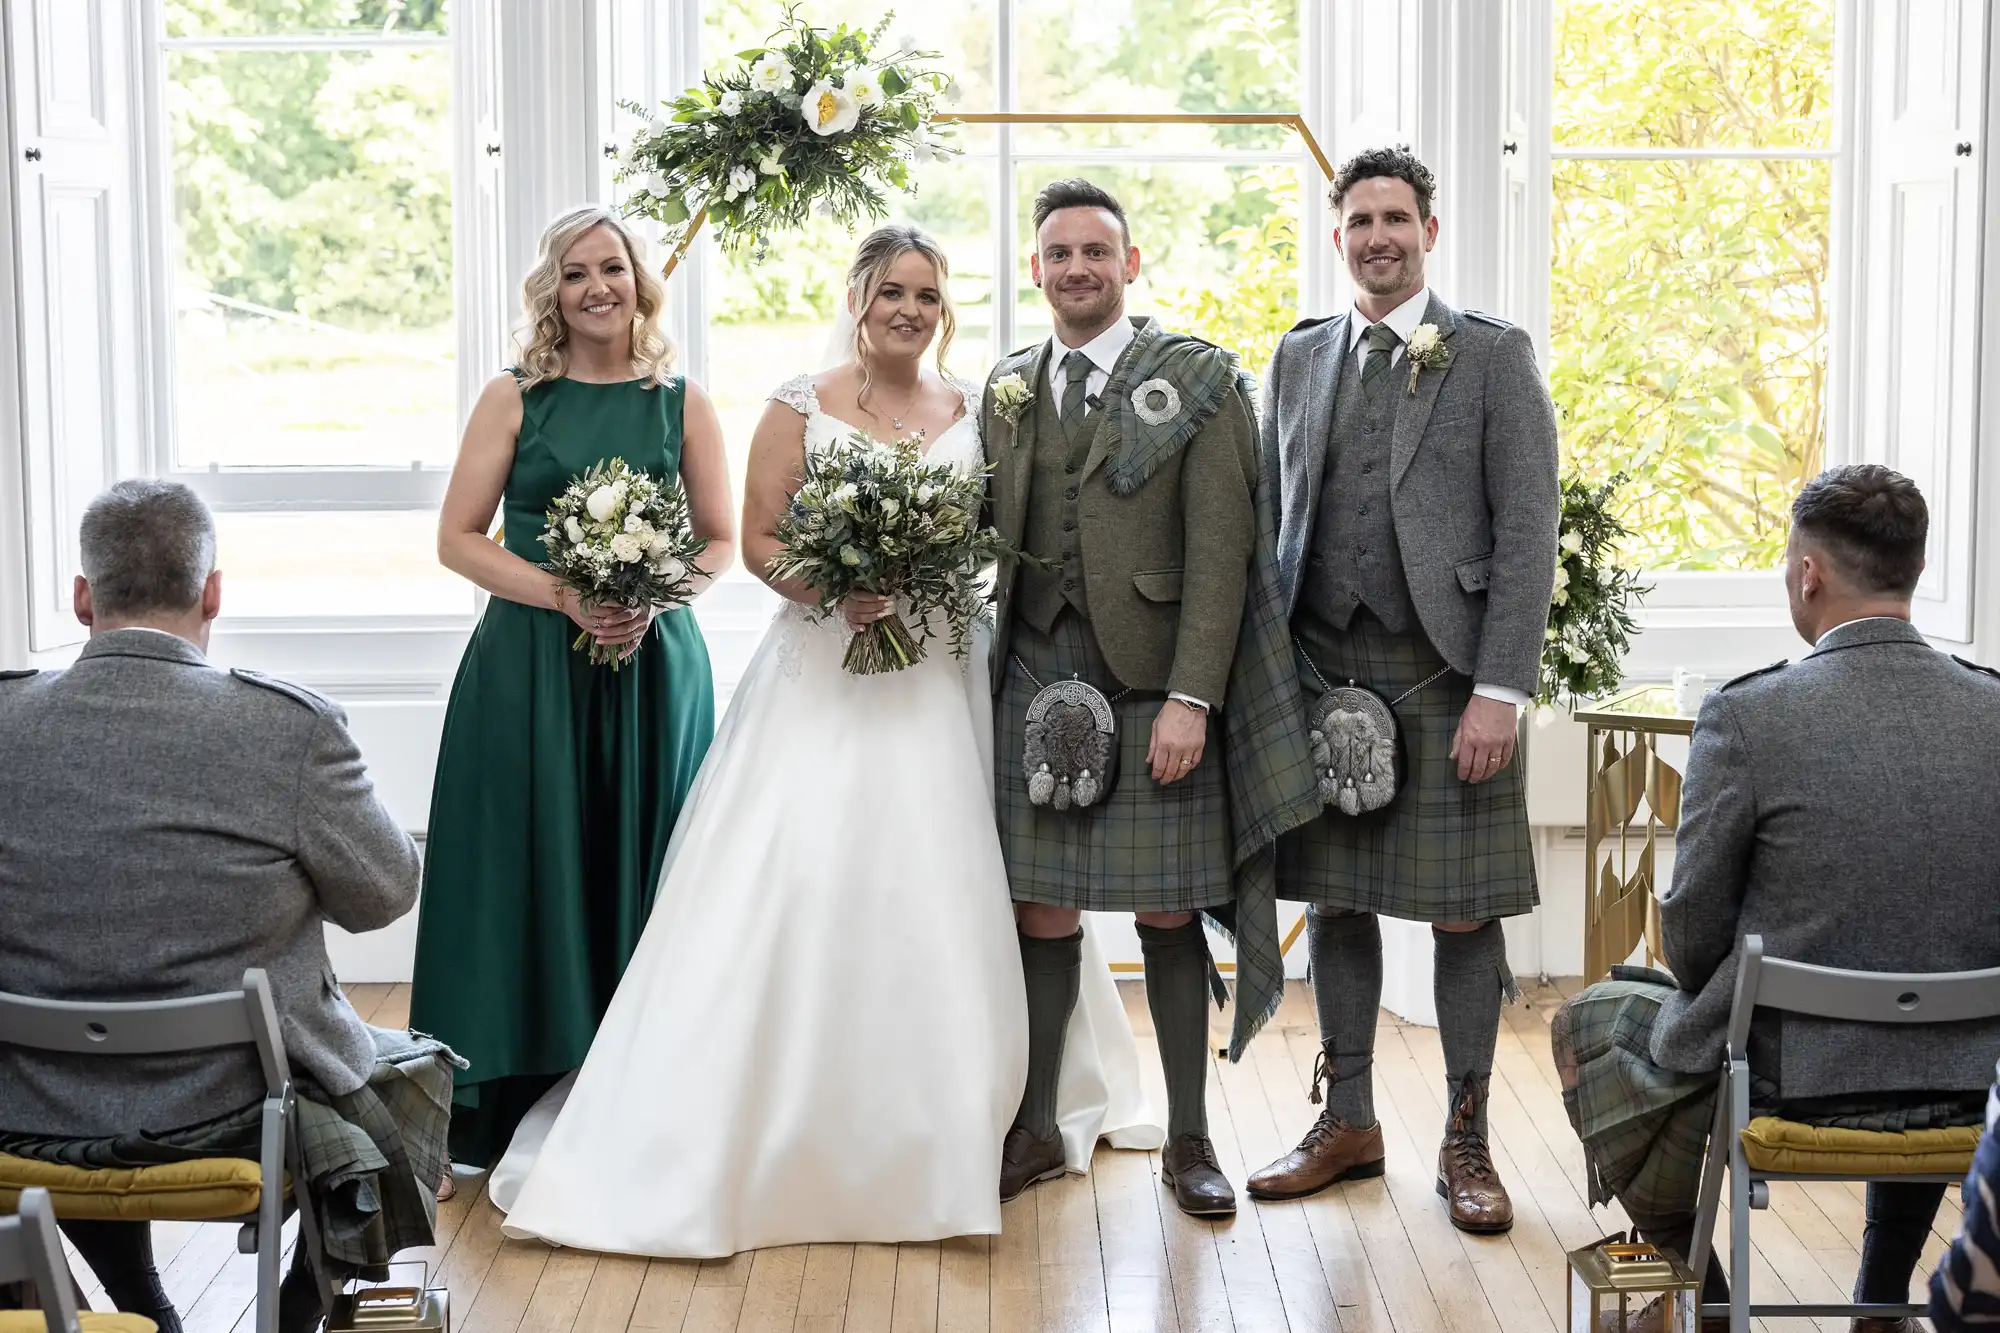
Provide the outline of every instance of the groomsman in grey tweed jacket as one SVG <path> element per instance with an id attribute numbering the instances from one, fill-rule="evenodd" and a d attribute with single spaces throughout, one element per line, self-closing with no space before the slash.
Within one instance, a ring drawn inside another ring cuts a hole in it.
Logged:
<path id="1" fill-rule="evenodd" d="M 1424 261 L 1437 236 L 1432 172 L 1405 150 L 1363 152 L 1340 168 L 1331 191 L 1338 244 L 1357 288 L 1352 311 L 1300 324 L 1279 343 L 1265 388 L 1263 437 L 1281 474 L 1279 562 L 1308 708 L 1329 690 L 1358 683 L 1390 702 L 1401 738 L 1401 788 L 1383 809 L 1355 815 L 1331 806 L 1279 844 L 1278 896 L 1309 904 L 1309 946 L 1322 1043 L 1312 1099 L 1325 1107 L 1296 1150 L 1251 1177 L 1249 1193 L 1264 1200 L 1304 1197 L 1338 1180 L 1382 1174 L 1384 1149 L 1372 1102 L 1371 1063 L 1383 977 L 1378 913 L 1434 925 L 1436 998 L 1450 1107 L 1436 1180 L 1455 1226 L 1480 1233 L 1507 1230 L 1513 1208 L 1486 1146 L 1486 1101 L 1502 998 L 1513 986 L 1499 918 L 1532 911 L 1538 897 L 1516 749 L 1519 711 L 1536 689 L 1557 557 L 1559 498 L 1555 413 L 1525 332 L 1487 314 L 1455 310 L 1428 289 Z"/>

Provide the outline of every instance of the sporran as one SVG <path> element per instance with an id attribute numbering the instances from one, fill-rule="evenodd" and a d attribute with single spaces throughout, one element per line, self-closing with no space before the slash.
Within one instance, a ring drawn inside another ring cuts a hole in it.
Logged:
<path id="1" fill-rule="evenodd" d="M 1128 691 L 1109 697 L 1093 686 L 1076 678 L 1045 685 L 1015 656 L 1012 663 L 1038 690 L 1025 711 L 1024 766 L 1030 804 L 1062 812 L 1086 809 L 1102 804 L 1109 796 L 1117 778 L 1119 752 L 1117 718 L 1112 705 Z"/>
<path id="2" fill-rule="evenodd" d="M 1350 816 L 1372 815 L 1388 808 L 1396 799 L 1407 773 L 1402 735 L 1394 707 L 1450 673 L 1446 667 L 1390 701 L 1374 690 L 1351 680 L 1343 687 L 1330 686 L 1312 659 L 1300 651 L 1324 691 L 1308 712 L 1309 743 L 1319 797 L 1328 808 Z"/>

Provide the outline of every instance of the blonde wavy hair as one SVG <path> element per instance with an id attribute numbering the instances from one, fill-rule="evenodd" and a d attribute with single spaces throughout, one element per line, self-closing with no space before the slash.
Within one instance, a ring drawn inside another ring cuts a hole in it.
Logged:
<path id="1" fill-rule="evenodd" d="M 538 260 L 523 281 L 524 324 L 516 333 L 522 389 L 565 376 L 569 367 L 568 328 L 561 313 L 559 294 L 564 257 L 585 234 L 601 226 L 619 239 L 628 256 L 636 290 L 636 309 L 632 324 L 632 361 L 638 377 L 656 386 L 670 378 L 676 358 L 675 348 L 660 327 L 666 301 L 664 286 L 645 264 L 644 244 L 613 211 L 588 205 L 562 214 L 547 227 L 540 238 Z"/>
<path id="2" fill-rule="evenodd" d="M 896 261 L 909 252 L 921 253 L 934 264 L 942 306 L 935 348 L 938 373 L 945 376 L 945 360 L 956 331 L 956 314 L 949 288 L 949 261 L 939 243 L 931 235 L 913 224 L 893 224 L 873 230 L 862 240 L 847 276 L 847 289 L 855 321 L 854 354 L 861 373 L 861 386 L 856 402 L 864 401 L 873 385 L 869 365 L 865 315 L 887 281 Z"/>

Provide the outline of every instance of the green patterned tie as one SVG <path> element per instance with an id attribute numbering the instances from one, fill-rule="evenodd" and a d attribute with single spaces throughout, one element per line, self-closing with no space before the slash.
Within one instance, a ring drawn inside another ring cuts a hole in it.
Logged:
<path id="1" fill-rule="evenodd" d="M 1073 440 L 1077 436 L 1085 416 L 1084 400 L 1086 396 L 1087 382 L 1092 366 L 1090 357 L 1079 349 L 1068 352 L 1062 363 L 1065 377 L 1059 415 L 1066 437 Z"/>
<path id="2" fill-rule="evenodd" d="M 1376 397 L 1380 383 L 1389 369 L 1394 350 L 1401 340 L 1393 329 L 1385 323 L 1377 323 L 1370 326 L 1364 335 L 1368 349 L 1361 374 L 1361 382 L 1366 396 L 1372 400 Z"/>

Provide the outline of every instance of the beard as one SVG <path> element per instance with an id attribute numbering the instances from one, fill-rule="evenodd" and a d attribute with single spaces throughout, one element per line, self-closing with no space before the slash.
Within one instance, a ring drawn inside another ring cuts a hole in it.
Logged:
<path id="1" fill-rule="evenodd" d="M 1105 282 L 1093 289 L 1071 291 L 1051 290 L 1046 293 L 1053 312 L 1069 323 L 1086 326 L 1107 321 L 1115 314 L 1122 300 L 1123 285 Z"/>
<path id="2" fill-rule="evenodd" d="M 1413 267 L 1407 252 L 1398 256 L 1398 262 L 1386 270 L 1374 268 L 1365 263 L 1349 266 L 1356 285 L 1372 295 L 1386 295 L 1402 290 L 1411 285 L 1414 276 Z"/>

